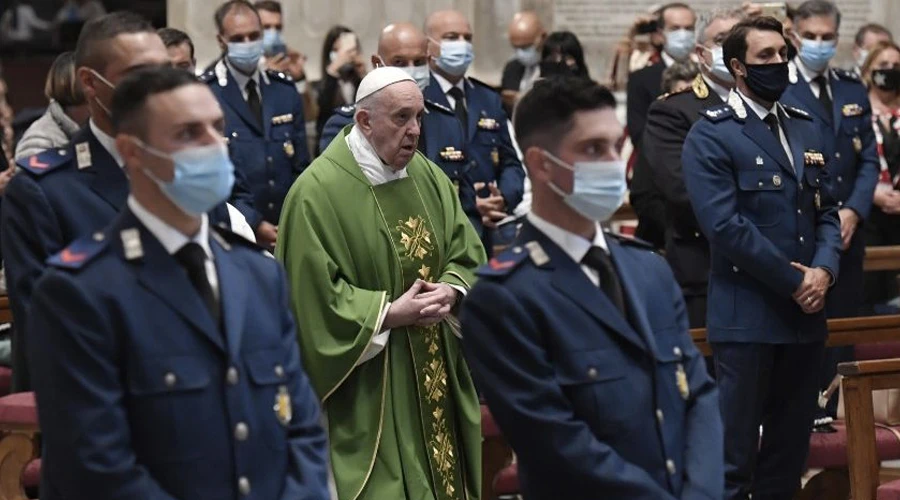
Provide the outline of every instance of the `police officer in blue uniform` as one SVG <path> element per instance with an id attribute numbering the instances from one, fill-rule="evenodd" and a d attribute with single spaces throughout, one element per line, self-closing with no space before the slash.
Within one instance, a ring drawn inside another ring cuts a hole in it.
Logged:
<path id="1" fill-rule="evenodd" d="M 260 69 L 259 62 L 263 52 L 262 30 L 259 16 L 254 6 L 245 0 L 230 0 L 218 8 L 215 15 L 219 43 L 224 55 L 212 68 L 201 77 L 211 88 L 225 111 L 225 135 L 228 140 L 231 158 L 253 195 L 254 205 L 244 212 L 248 221 L 255 229 L 260 244 L 271 247 L 277 236 L 277 226 L 284 197 L 295 179 L 309 164 L 310 159 L 307 147 L 302 99 L 289 75 Z"/>
<path id="2" fill-rule="evenodd" d="M 126 208 L 108 227 L 77 239 L 47 261 L 51 268 L 35 285 L 29 347 L 43 441 L 42 498 L 173 499 L 202 498 L 295 499 L 328 500 L 325 433 L 319 424 L 318 400 L 302 368 L 284 273 L 278 264 L 253 243 L 210 223 L 204 212 L 229 197 L 234 169 L 221 138 L 222 111 L 209 89 L 185 71 L 167 68 L 140 71 L 122 81 L 111 103 L 117 145 L 127 169 L 131 189 Z M 173 125 L 165 129 L 149 125 L 156 121 Z"/>
<path id="3" fill-rule="evenodd" d="M 473 222 L 490 255 L 492 248 L 492 231 L 499 221 L 507 217 L 520 202 L 524 193 L 524 181 L 525 173 L 512 145 L 500 96 L 495 90 L 483 83 L 464 76 L 474 57 L 471 41 L 472 31 L 468 21 L 460 12 L 449 10 L 436 12 L 429 17 L 426 24 L 431 68 L 431 80 L 423 95 L 426 99 L 453 110 L 461 124 L 466 141 L 465 150 L 475 164 L 469 171 L 469 177 L 475 190 L 471 193 L 461 193 L 463 209 Z"/>
<path id="4" fill-rule="evenodd" d="M 780 22 L 770 17 L 755 17 L 736 24 L 723 44 L 724 58 L 737 82 L 726 103 L 704 110 L 685 141 L 682 157 L 686 186 L 696 217 L 711 246 L 707 331 L 714 357 L 725 436 L 726 499 L 791 499 L 799 486 L 809 445 L 810 424 L 816 403 L 818 372 L 809 368 L 821 364 L 826 336 L 825 296 L 839 270 L 840 228 L 836 209 L 830 197 L 824 139 L 809 113 L 777 102 L 788 85 L 787 49 Z"/>
<path id="5" fill-rule="evenodd" d="M 800 5 L 796 11 L 794 32 L 799 39 L 799 55 L 790 63 L 789 86 L 781 101 L 809 110 L 816 120 L 822 136 L 827 138 L 824 152 L 829 159 L 828 169 L 832 182 L 832 194 L 838 206 L 843 244 L 839 277 L 827 300 L 826 311 L 827 317 L 846 317 L 859 315 L 863 297 L 863 263 L 865 251 L 864 233 L 860 228 L 869 215 L 880 170 L 871 120 L 871 110 L 867 90 L 854 72 L 828 68 L 838 41 L 840 13 L 834 4 L 825 0 L 811 0 Z M 853 359 L 853 346 L 827 349 L 820 380 L 820 389 L 826 388 L 836 373 L 837 363 Z M 836 414 L 838 398 L 833 397 L 826 412 L 819 414 L 821 424 Z M 827 424 L 816 429 L 828 429 Z"/>
<path id="6" fill-rule="evenodd" d="M 425 112 L 421 120 L 421 133 L 417 147 L 427 157 L 441 168 L 459 190 L 462 199 L 474 199 L 473 185 L 468 175 L 470 169 L 474 168 L 474 164 L 465 152 L 465 140 L 460 123 L 451 109 L 425 98 Z M 426 52 L 427 41 L 423 33 L 411 23 L 391 23 L 383 30 L 379 39 L 378 53 L 372 56 L 373 68 L 387 65 L 399 67 L 408 73 L 414 78 L 422 91 L 431 83 Z M 325 124 L 320 140 L 320 150 L 324 151 L 343 128 L 352 123 L 355 112 L 355 104 L 338 108 Z M 472 222 L 480 225 L 480 216 Z"/>
<path id="7" fill-rule="evenodd" d="M 648 244 L 603 233 L 600 227 L 623 202 L 626 187 L 625 165 L 614 148 L 623 131 L 615 116 L 615 99 L 609 91 L 586 79 L 563 77 L 539 81 L 517 106 L 515 128 L 532 184 L 533 206 L 515 243 L 478 271 L 480 279 L 462 304 L 463 348 L 479 387 L 503 433 L 517 454 L 522 496 L 532 500 L 633 499 L 658 500 L 723 498 L 723 438 L 715 388 L 688 332 L 688 320 L 681 291 L 664 259 L 651 251 Z"/>

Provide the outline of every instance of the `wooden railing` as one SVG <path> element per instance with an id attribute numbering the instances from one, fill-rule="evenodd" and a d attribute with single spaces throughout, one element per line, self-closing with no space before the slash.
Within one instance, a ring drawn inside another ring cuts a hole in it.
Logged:
<path id="1" fill-rule="evenodd" d="M 900 246 L 875 246 L 871 247 L 867 247 L 864 263 L 864 271 L 896 271 L 900 270 Z"/>

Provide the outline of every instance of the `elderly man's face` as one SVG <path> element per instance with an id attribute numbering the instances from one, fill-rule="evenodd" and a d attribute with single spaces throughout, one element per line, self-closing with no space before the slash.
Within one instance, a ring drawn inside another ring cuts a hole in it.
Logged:
<path id="1" fill-rule="evenodd" d="M 381 159 L 396 170 L 405 168 L 414 156 L 420 132 L 420 121 L 424 111 L 424 103 L 422 94 L 415 82 L 403 81 L 389 86 L 381 91 L 377 97 L 380 101 L 373 112 L 359 110 L 357 117 L 357 122 L 363 134 L 374 148 Z"/>

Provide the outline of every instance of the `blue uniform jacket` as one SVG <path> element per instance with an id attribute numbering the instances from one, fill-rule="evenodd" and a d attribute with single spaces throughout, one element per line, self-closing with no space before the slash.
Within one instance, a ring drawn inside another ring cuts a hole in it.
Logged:
<path id="1" fill-rule="evenodd" d="M 181 266 L 127 208 L 112 224 L 97 235 L 79 239 L 48 261 L 52 267 L 36 285 L 33 305 L 36 315 L 29 327 L 37 399 L 43 443 L 42 497 L 50 500 L 87 498 L 164 500 L 185 499 L 327 499 L 326 436 L 319 424 L 319 403 L 302 368 L 284 272 L 276 261 L 263 255 L 259 248 L 224 230 L 211 229 L 210 242 L 218 277 L 223 326 L 216 325 Z M 130 255 L 122 247 L 129 231 L 137 231 L 139 253 Z"/>
<path id="2" fill-rule="evenodd" d="M 829 159 L 828 171 L 832 181 L 832 193 L 838 208 L 850 208 L 860 216 L 860 224 L 848 249 L 842 255 L 840 277 L 829 296 L 828 311 L 831 316 L 855 315 L 863 297 L 860 291 L 863 286 L 863 261 L 865 253 L 865 239 L 862 227 L 872 208 L 874 190 L 878 180 L 880 168 L 871 119 L 871 109 L 866 88 L 855 74 L 843 70 L 831 69 L 829 77 L 833 107 L 827 118 L 821 104 L 812 92 L 809 85 L 792 63 L 792 80 L 796 79 L 796 83 L 790 84 L 781 101 L 810 111 L 819 127 L 820 134 L 827 139 L 824 146 Z"/>
<path id="3" fill-rule="evenodd" d="M 465 151 L 474 162 L 473 168 L 468 169 L 470 181 L 488 183 L 496 181 L 499 190 L 503 196 L 509 213 L 521 202 L 524 192 L 525 172 L 512 144 L 507 125 L 507 116 L 503 108 L 499 94 L 487 85 L 470 78 L 465 78 L 466 89 L 465 94 L 468 113 L 467 133 Z M 461 191 L 461 202 L 464 210 L 470 217 L 483 241 L 485 240 L 485 233 L 475 206 L 475 192 L 467 193 Z M 432 74 L 430 85 L 424 91 L 424 98 L 451 110 L 449 103 L 439 84 Z M 486 196 L 490 193 L 486 188 L 480 195 Z"/>
<path id="4" fill-rule="evenodd" d="M 45 260 L 77 238 L 88 235 L 108 225 L 125 205 L 129 191 L 129 184 L 123 170 L 95 137 L 90 127 L 85 127 L 73 137 L 72 143 L 64 148 L 51 150 L 19 160 L 20 173 L 13 178 L 6 190 L 0 220 L 0 244 L 2 244 L 8 292 L 14 319 L 17 326 L 14 342 L 15 390 L 29 390 L 29 371 L 24 361 L 24 333 L 27 329 L 28 311 L 34 284 L 45 269 Z M 230 224 L 227 208 L 224 203 L 209 213 L 212 224 Z"/>
<path id="5" fill-rule="evenodd" d="M 482 228 L 481 217 L 474 206 L 474 189 L 470 174 L 477 167 L 466 151 L 462 128 L 452 109 L 425 99 L 426 111 L 422 119 L 422 135 L 419 140 L 419 150 L 430 160 L 440 167 L 458 189 L 463 207 L 479 234 Z M 320 150 L 324 151 L 345 126 L 352 124 L 356 108 L 352 105 L 338 108 L 325 124 L 320 141 Z"/>
<path id="6" fill-rule="evenodd" d="M 527 222 L 513 247 L 496 257 L 478 271 L 480 279 L 462 304 L 463 348 L 479 387 L 503 433 L 517 453 L 523 497 L 533 500 L 643 499 L 722 499 L 724 485 L 723 434 L 714 384 L 708 376 L 702 358 L 688 334 L 688 322 L 681 291 L 664 259 L 654 253 L 608 236 L 608 246 L 622 284 L 628 310 L 628 321 L 561 248 Z"/>
<path id="7" fill-rule="evenodd" d="M 254 229 L 263 220 L 277 225 L 284 198 L 294 181 L 310 162 L 306 138 L 304 113 L 302 100 L 292 81 L 282 73 L 268 71 L 260 75 L 259 91 L 261 96 L 263 129 L 254 119 L 247 103 L 225 63 L 221 60 L 201 77 L 209 86 L 222 106 L 226 121 L 225 136 L 229 143 L 230 157 L 252 194 L 254 202 L 252 207 L 237 205 Z"/>
<path id="8" fill-rule="evenodd" d="M 797 343 L 825 340 L 827 333 L 824 311 L 807 316 L 791 297 L 803 280 L 803 274 L 790 266 L 792 261 L 811 267 L 823 267 L 835 278 L 839 271 L 840 230 L 836 207 L 831 199 L 824 141 L 816 125 L 805 111 L 779 105 L 782 126 L 791 148 L 795 167 L 791 166 L 782 146 L 766 125 L 734 92 L 728 103 L 709 108 L 701 113 L 704 117 L 693 126 L 684 144 L 682 162 L 687 190 L 700 227 L 710 242 L 711 266 L 708 296 L 707 333 L 711 342 Z"/>

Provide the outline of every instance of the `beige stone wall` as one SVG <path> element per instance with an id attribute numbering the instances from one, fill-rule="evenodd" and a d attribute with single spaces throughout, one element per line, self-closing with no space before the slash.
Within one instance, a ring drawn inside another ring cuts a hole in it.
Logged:
<path id="1" fill-rule="evenodd" d="M 522 8 L 530 8 L 539 12 L 548 26 L 552 26 L 555 0 L 282 0 L 286 18 L 286 36 L 288 44 L 302 51 L 310 58 L 306 69 L 312 79 L 319 79 L 321 46 L 324 35 L 333 24 L 342 23 L 360 34 L 365 54 L 374 53 L 378 34 L 382 27 L 393 21 L 408 20 L 422 25 L 428 13 L 441 8 L 457 8 L 468 15 L 474 27 L 476 57 L 472 74 L 489 82 L 498 83 L 503 65 L 511 53 L 505 34 L 507 24 L 513 13 Z M 194 38 L 199 64 L 204 65 L 217 56 L 219 50 L 215 40 L 213 13 L 220 2 L 216 0 L 168 0 L 169 25 L 186 31 Z M 894 32 L 900 35 L 900 0 L 837 0 L 838 5 L 848 12 L 848 20 L 855 22 L 866 20 L 887 23 Z M 605 57 L 596 54 L 588 63 L 595 78 L 602 80 L 609 72 L 603 67 Z M 844 34 L 842 56 L 846 58 L 850 35 Z M 604 47 L 595 47 L 587 53 L 604 54 L 612 50 Z M 721 0 L 722 4 L 739 4 L 739 1 Z M 611 4 L 621 0 L 593 0 Z M 697 0 L 706 5 L 710 0 Z M 634 5 L 646 3 L 639 0 Z"/>

